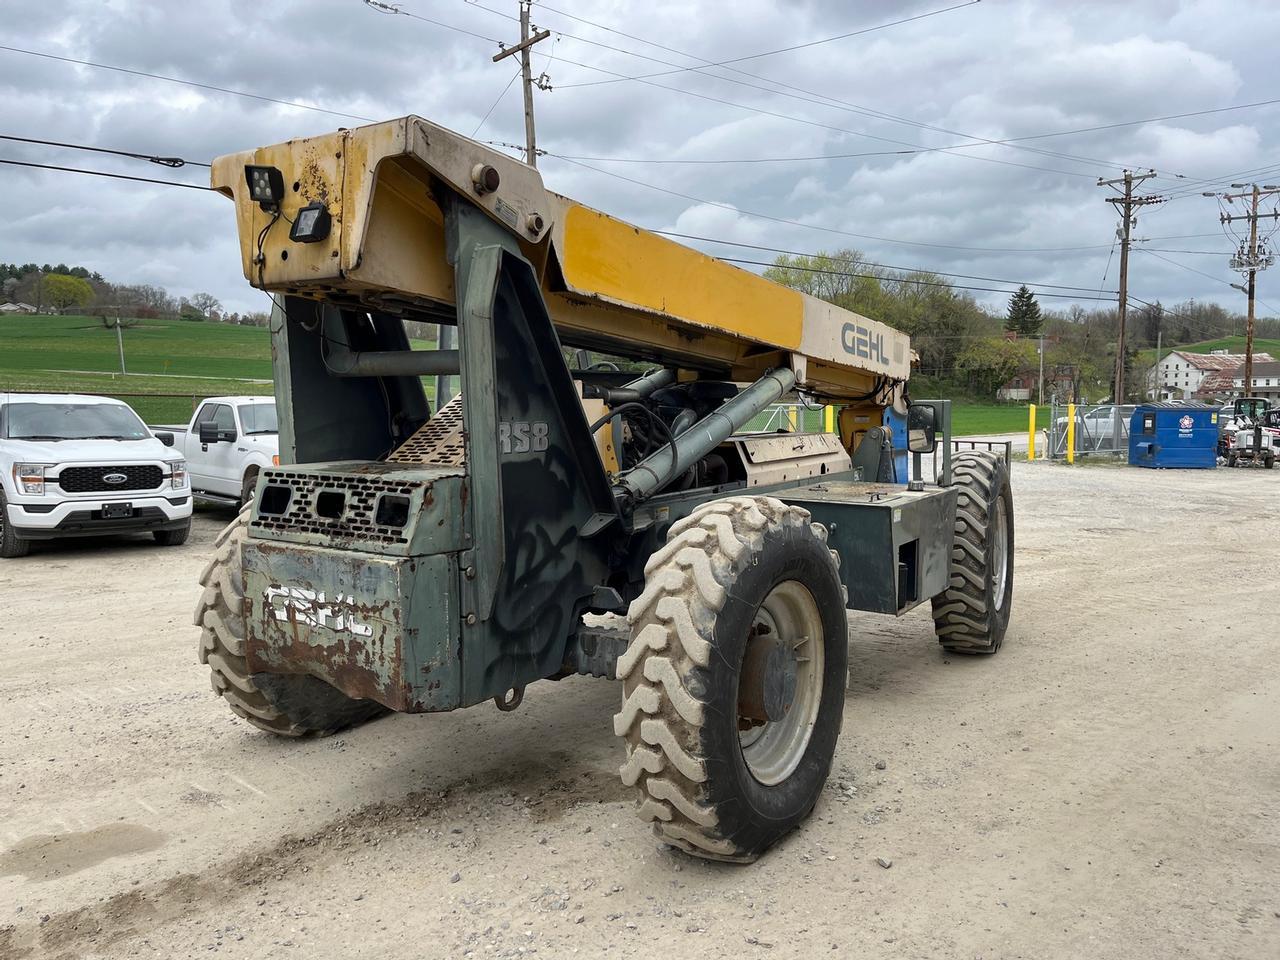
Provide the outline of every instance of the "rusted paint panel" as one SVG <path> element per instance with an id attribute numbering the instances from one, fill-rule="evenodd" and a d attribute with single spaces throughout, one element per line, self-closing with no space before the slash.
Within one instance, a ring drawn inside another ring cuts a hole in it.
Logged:
<path id="1" fill-rule="evenodd" d="M 460 668 L 456 652 L 457 612 L 450 609 L 457 566 L 451 555 L 408 559 L 380 557 L 356 552 L 250 541 L 243 554 L 248 615 L 246 654 L 251 672 L 311 673 L 353 698 L 373 699 L 401 713 L 454 709 L 458 704 Z"/>
<path id="2" fill-rule="evenodd" d="M 386 555 L 409 556 L 455 552 L 465 547 L 461 513 L 448 505 L 466 497 L 461 491 L 465 482 L 464 468 L 422 464 L 345 461 L 334 463 L 308 464 L 262 470 L 250 528 L 250 539 L 297 543 Z M 402 526 L 390 526 L 378 520 L 380 500 L 385 497 L 407 498 L 406 521 Z M 317 508 L 321 492 L 343 496 L 341 516 L 322 515 Z M 273 488 L 273 497 L 261 496 L 268 486 Z"/>

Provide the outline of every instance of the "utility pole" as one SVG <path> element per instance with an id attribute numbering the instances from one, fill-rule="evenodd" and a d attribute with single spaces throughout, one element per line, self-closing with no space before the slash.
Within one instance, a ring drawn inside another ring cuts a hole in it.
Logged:
<path id="1" fill-rule="evenodd" d="M 1249 191 L 1235 194 L 1206 192 L 1205 196 L 1215 196 L 1228 203 L 1247 198 L 1250 202 L 1249 209 L 1243 214 L 1229 214 L 1224 211 L 1220 214 L 1220 222 L 1226 225 L 1242 220 L 1249 222 L 1249 239 L 1247 247 L 1242 243 L 1236 255 L 1231 258 L 1230 264 L 1232 268 L 1247 275 L 1247 286 L 1245 290 L 1248 300 L 1246 332 L 1246 345 L 1242 396 L 1247 397 L 1252 394 L 1253 347 L 1255 323 L 1256 274 L 1273 264 L 1275 258 L 1265 249 L 1265 238 L 1260 245 L 1258 237 L 1258 222 L 1260 217 L 1280 220 L 1280 209 L 1267 213 L 1259 213 L 1259 204 L 1262 197 L 1280 194 L 1280 186 L 1248 184 L 1231 184 L 1232 189 L 1243 190 L 1249 186 Z"/>
<path id="2" fill-rule="evenodd" d="M 1134 186 L 1157 176 L 1154 170 L 1136 175 L 1127 169 L 1121 178 L 1098 181 L 1098 186 L 1118 187 L 1123 184 L 1123 195 L 1107 198 L 1121 213 L 1121 227 L 1117 232 L 1121 245 L 1120 273 L 1118 299 L 1118 325 L 1116 365 L 1114 381 L 1113 401 L 1116 406 L 1114 435 L 1118 444 L 1119 437 L 1119 406 L 1124 400 L 1125 350 L 1125 336 L 1127 313 L 1128 260 L 1131 237 L 1131 228 L 1137 223 L 1133 211 L 1136 207 L 1148 204 L 1162 202 L 1164 198 L 1159 196 L 1134 197 L 1133 191 Z"/>
<path id="3" fill-rule="evenodd" d="M 1156 395 L 1153 399 L 1159 400 L 1163 399 L 1161 395 L 1163 392 L 1163 378 L 1160 367 L 1162 356 L 1162 326 L 1157 328 L 1157 349 L 1155 361 L 1154 379 L 1156 383 Z"/>
<path id="4" fill-rule="evenodd" d="M 540 30 L 530 36 L 530 8 L 533 0 L 520 0 L 520 15 L 521 39 L 519 43 L 506 48 L 492 57 L 493 62 L 498 62 L 519 52 L 521 59 L 521 71 L 523 91 L 526 140 L 526 162 L 531 166 L 536 168 L 537 155 L 533 98 L 533 87 L 535 83 L 542 90 L 550 89 L 545 75 L 539 76 L 536 81 L 532 78 L 530 48 L 534 45 L 550 36 L 550 30 Z"/>
<path id="5" fill-rule="evenodd" d="M 1044 370 L 1044 338 L 1042 332 L 1039 338 L 1039 352 L 1038 405 L 1043 406 L 1044 398 L 1043 384 Z"/>
<path id="6" fill-rule="evenodd" d="M 118 343 L 118 348 L 121 372 L 122 375 L 127 374 L 122 336 L 122 325 L 118 312 L 114 326 Z"/>

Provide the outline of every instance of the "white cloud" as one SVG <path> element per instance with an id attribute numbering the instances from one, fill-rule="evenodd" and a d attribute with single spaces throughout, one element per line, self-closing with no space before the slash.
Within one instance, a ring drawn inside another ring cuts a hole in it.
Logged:
<path id="1" fill-rule="evenodd" d="M 719 80 L 693 72 L 577 87 L 570 84 L 611 79 L 591 66 L 631 77 L 674 68 L 581 42 L 572 35 L 681 65 L 698 61 L 534 7 L 536 20 L 565 36 L 540 45 L 534 63 L 552 76 L 554 91 L 538 94 L 539 141 L 552 154 L 692 159 L 867 153 L 962 143 L 966 133 L 997 140 L 1212 108 L 1271 96 L 1280 5 L 1253 5 L 1246 30 L 1238 6 L 1225 0 L 1136 0 L 1128 4 L 1011 0 L 990 2 L 847 39 L 734 63 Z M 774 164 L 592 164 L 668 193 L 547 157 L 539 164 L 550 187 L 637 223 L 787 249 L 855 247 L 884 262 L 1016 279 L 1088 285 L 1100 283 L 1116 218 L 1094 178 L 1119 174 L 1117 163 L 1159 168 L 1153 190 L 1186 190 L 1187 197 L 1143 213 L 1145 236 L 1214 233 L 1217 208 L 1171 174 L 1213 178 L 1261 167 L 1276 156 L 1280 110 L 1272 107 L 957 151 Z M 469 135 L 511 75 L 489 61 L 492 43 L 405 17 L 380 16 L 355 0 L 213 0 L 201 5 L 49 0 L 38 17 L 11 18 L 6 43 L 384 119 L 414 111 Z M 223 198 L 187 191 L 0 166 L 0 260 L 79 262 L 119 281 L 163 283 L 178 294 L 206 288 L 235 309 L 259 309 L 263 298 L 243 281 L 230 206 Z M 219 154 L 351 124 L 339 117 L 139 77 L 0 51 L 0 93 L 6 107 L 2 132 L 207 159 Z M 640 7 L 622 0 L 564 7 L 593 21 L 715 61 L 771 50 L 930 10 L 922 0 L 887 7 L 822 0 L 739 0 L 727 16 L 722 5 L 664 0 Z M 1226 285 L 1143 256 L 1134 260 L 1131 284 L 1143 299 L 1195 297 L 1239 306 Z M 205 183 L 204 169 L 171 170 L 135 161 L 0 142 L 0 156 Z M 461 0 L 405 8 L 489 37 L 513 38 L 514 23 Z M 518 88 L 510 88 L 479 136 L 519 143 L 523 138 Z M 747 210 L 834 231 L 916 241 L 915 246 L 862 239 L 754 217 Z M 1188 265 L 1230 281 L 1225 259 L 1182 254 Z M 773 79 L 791 85 L 790 93 L 762 91 Z M 1217 250 L 1212 236 L 1185 247 Z"/>

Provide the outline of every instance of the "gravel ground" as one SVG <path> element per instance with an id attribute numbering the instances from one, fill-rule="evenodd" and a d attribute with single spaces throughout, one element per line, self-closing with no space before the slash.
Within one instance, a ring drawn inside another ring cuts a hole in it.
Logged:
<path id="1" fill-rule="evenodd" d="M 1002 654 L 983 661 L 942 656 L 924 611 L 896 620 L 855 615 L 844 730 L 828 790 L 810 821 L 753 867 L 701 863 L 659 845 L 638 821 L 615 771 L 622 755 L 609 723 L 620 694 L 613 684 L 583 678 L 534 686 L 513 715 L 483 707 L 441 716 L 395 716 L 326 740 L 281 743 L 232 718 L 195 660 L 194 582 L 226 513 L 201 513 L 186 547 L 160 550 L 146 540 L 60 544 L 0 565 L 0 704 L 0 957 L 303 957 L 782 957 L 1271 958 L 1280 956 L 1280 681 L 1272 590 L 1280 529 L 1277 475 L 1254 470 L 1167 472 L 1014 464 L 1018 543 L 1014 618 Z"/>

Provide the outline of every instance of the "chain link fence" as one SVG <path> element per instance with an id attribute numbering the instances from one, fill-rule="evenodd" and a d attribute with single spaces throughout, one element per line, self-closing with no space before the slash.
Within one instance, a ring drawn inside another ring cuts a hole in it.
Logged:
<path id="1" fill-rule="evenodd" d="M 1130 419 L 1136 407 L 1132 405 L 1098 404 L 1093 405 L 1077 404 L 1074 408 L 1074 456 L 1103 454 L 1109 455 L 1128 453 Z M 1048 453 L 1052 459 L 1065 458 L 1067 450 L 1070 406 L 1053 402 L 1050 407 L 1050 423 L 1047 431 Z"/>

